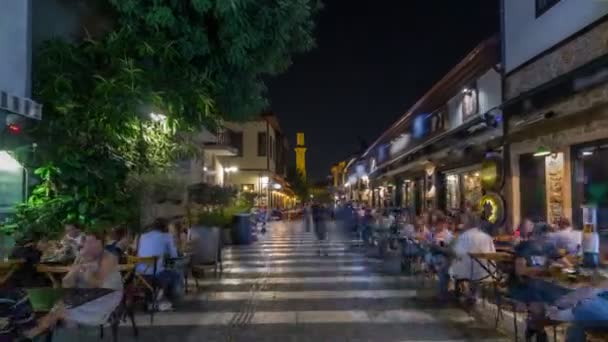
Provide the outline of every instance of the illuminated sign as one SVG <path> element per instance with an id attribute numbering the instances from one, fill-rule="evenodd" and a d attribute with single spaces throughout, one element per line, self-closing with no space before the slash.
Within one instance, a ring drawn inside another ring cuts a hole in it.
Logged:
<path id="1" fill-rule="evenodd" d="M 410 143 L 411 139 L 411 135 L 409 134 L 402 134 L 401 136 L 397 138 L 392 142 L 390 146 L 389 153 L 392 157 L 403 151 L 407 148 Z"/>
<path id="2" fill-rule="evenodd" d="M 505 219 L 504 201 L 500 195 L 493 192 L 489 192 L 481 198 L 480 203 L 480 207 L 482 211 L 483 215 L 488 222 L 499 225 L 503 223 Z"/>
<path id="3" fill-rule="evenodd" d="M 428 114 L 420 114 L 414 119 L 413 126 L 412 125 L 413 132 L 412 133 L 414 138 L 419 139 L 425 136 L 428 131 L 428 123 L 427 118 Z"/>

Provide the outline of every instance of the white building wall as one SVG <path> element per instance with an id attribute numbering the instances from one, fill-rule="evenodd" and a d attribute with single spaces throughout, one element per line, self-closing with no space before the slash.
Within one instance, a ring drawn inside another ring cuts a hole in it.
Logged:
<path id="1" fill-rule="evenodd" d="M 476 83 L 477 87 L 478 95 L 479 114 L 483 114 L 497 107 L 501 104 L 502 90 L 501 75 L 492 68 L 477 79 Z M 448 113 L 449 129 L 455 128 L 463 123 L 462 104 L 463 94 L 459 93 L 448 101 Z"/>
<path id="2" fill-rule="evenodd" d="M 229 129 L 236 132 L 243 132 L 243 152 L 241 157 L 229 157 L 225 158 L 225 166 L 230 167 L 235 166 L 241 169 L 268 169 L 267 157 L 262 157 L 258 156 L 258 132 L 266 132 L 267 126 L 266 121 L 248 121 L 250 122 L 240 123 L 229 122 L 224 125 Z"/>
<path id="3" fill-rule="evenodd" d="M 31 0 L 1 0 L 0 9 L 0 89 L 14 95 L 30 98 L 31 92 Z"/>
<path id="4" fill-rule="evenodd" d="M 504 23 L 505 69 L 507 73 L 584 28 L 608 13 L 608 1 L 596 0 L 562 0 L 536 19 L 535 0 L 503 0 L 504 14 Z"/>

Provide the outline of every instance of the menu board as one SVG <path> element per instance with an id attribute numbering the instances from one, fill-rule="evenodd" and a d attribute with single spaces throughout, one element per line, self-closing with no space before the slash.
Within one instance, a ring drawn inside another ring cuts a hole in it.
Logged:
<path id="1" fill-rule="evenodd" d="M 547 206 L 548 210 L 547 217 L 547 222 L 551 223 L 562 217 L 564 214 L 563 194 L 564 162 L 564 155 L 561 153 L 555 153 L 545 158 L 546 185 L 547 189 Z"/>

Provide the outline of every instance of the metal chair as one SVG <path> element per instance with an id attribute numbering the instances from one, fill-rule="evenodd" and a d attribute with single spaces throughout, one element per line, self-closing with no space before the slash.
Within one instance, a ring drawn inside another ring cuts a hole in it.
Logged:
<path id="1" fill-rule="evenodd" d="M 157 297 L 158 289 L 155 278 L 157 274 L 157 266 L 158 258 L 157 256 L 147 257 L 143 257 L 127 256 L 127 263 L 135 265 L 135 267 L 125 278 L 133 277 L 133 301 L 138 297 L 144 298 L 143 299 L 144 304 L 151 302 L 152 306 L 151 310 L 149 310 L 151 324 L 153 324 L 154 318 L 154 314 L 157 309 Z M 140 273 L 137 272 L 137 266 L 143 266 Z M 148 274 L 151 269 L 152 273 Z"/>

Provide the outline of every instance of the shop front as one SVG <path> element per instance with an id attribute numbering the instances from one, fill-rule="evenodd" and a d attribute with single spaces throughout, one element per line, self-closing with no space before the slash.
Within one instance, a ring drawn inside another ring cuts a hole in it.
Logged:
<path id="1" fill-rule="evenodd" d="M 481 179 L 481 165 L 477 164 L 472 166 L 445 172 L 445 182 L 446 186 L 445 197 L 445 210 L 451 212 L 455 212 L 470 208 L 475 211 L 479 211 L 479 204 L 483 195 Z"/>
<path id="2" fill-rule="evenodd" d="M 583 208 L 588 208 L 593 212 L 591 222 L 601 231 L 608 231 L 608 139 L 572 146 L 573 171 L 572 174 L 573 207 L 582 209 L 573 211 L 573 219 L 580 227 L 585 223 L 583 212 Z"/>
<path id="3" fill-rule="evenodd" d="M 583 210 L 590 207 L 597 209 L 597 229 L 608 229 L 608 161 L 608 106 L 589 113 L 582 113 L 572 118 L 576 120 L 561 121 L 555 126 L 549 125 L 544 128 L 554 130 L 530 139 L 512 143 L 510 147 L 510 170 L 512 174 L 510 181 L 512 214 L 511 221 L 516 224 L 525 218 L 551 223 L 562 217 L 571 218 L 575 227 L 583 227 Z"/>

